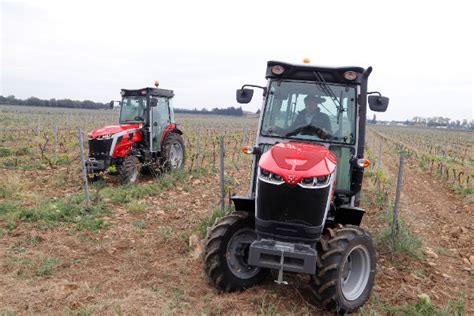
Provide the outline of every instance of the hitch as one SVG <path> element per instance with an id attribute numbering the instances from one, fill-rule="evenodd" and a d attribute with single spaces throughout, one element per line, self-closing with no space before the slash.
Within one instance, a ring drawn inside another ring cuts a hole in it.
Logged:
<path id="1" fill-rule="evenodd" d="M 298 244 L 265 239 L 255 241 L 250 245 L 248 265 L 279 270 L 278 283 L 283 282 L 283 271 L 301 273 L 314 274 L 316 270 L 316 260 L 317 254 L 316 250 L 305 244 Z"/>
<path id="2" fill-rule="evenodd" d="M 276 280 L 273 281 L 281 286 L 281 284 L 288 285 L 288 282 L 283 280 L 283 276 L 284 260 L 284 252 L 285 251 L 281 250 L 280 265 L 280 266 L 278 274 L 278 279 Z"/>

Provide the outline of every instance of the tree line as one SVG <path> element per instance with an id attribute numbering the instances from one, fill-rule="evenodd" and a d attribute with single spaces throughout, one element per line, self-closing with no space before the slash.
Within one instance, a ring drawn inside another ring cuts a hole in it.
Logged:
<path id="1" fill-rule="evenodd" d="M 445 128 L 459 129 L 474 130 L 474 120 L 463 119 L 461 120 L 453 120 L 447 117 L 420 117 L 416 116 L 409 120 L 401 121 L 380 121 L 376 119 L 376 115 L 374 114 L 372 119 L 367 119 L 367 123 L 371 124 L 375 124 L 390 125 L 388 124 L 397 125 L 413 126 L 422 127 Z"/>
<path id="2" fill-rule="evenodd" d="M 49 99 L 51 100 L 36 98 L 38 97 L 32 97 L 25 99 L 18 99 L 13 95 L 5 97 L 0 95 L 0 104 L 11 105 L 29 106 L 48 107 L 76 108 L 89 109 L 108 109 L 110 104 L 106 103 L 96 102 L 88 100 L 80 101 L 76 100 L 64 99 Z"/>
<path id="3" fill-rule="evenodd" d="M 174 111 L 175 113 L 196 114 L 207 114 L 220 115 L 241 116 L 244 114 L 242 107 L 237 108 L 233 107 L 229 107 L 227 108 L 214 108 L 211 110 L 205 109 L 207 108 L 201 108 L 203 109 L 199 110 L 196 108 L 192 109 L 175 108 Z"/>
<path id="4" fill-rule="evenodd" d="M 84 109 L 109 109 L 109 103 L 104 103 L 87 100 L 82 101 L 66 99 L 41 99 L 36 97 L 32 97 L 25 99 L 17 99 L 13 94 L 6 97 L 0 95 L 0 104 L 7 105 L 32 106 L 43 107 L 79 108 Z M 238 108 L 232 107 L 226 108 L 214 108 L 211 110 L 204 108 L 198 111 L 197 108 L 192 109 L 174 108 L 175 113 L 202 114 L 228 115 L 235 116 L 242 116 L 244 113 L 241 107 Z"/>

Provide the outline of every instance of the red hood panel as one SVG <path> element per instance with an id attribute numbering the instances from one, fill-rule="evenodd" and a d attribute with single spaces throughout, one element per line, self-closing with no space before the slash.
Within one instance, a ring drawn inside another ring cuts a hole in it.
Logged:
<path id="1" fill-rule="evenodd" d="M 259 167 L 280 176 L 289 184 L 295 184 L 299 182 L 304 178 L 326 176 L 331 174 L 335 171 L 336 165 L 336 156 L 324 146 L 302 143 L 290 142 L 292 143 L 280 143 L 273 146 L 270 150 L 263 154 L 259 162 Z"/>
<path id="2" fill-rule="evenodd" d="M 122 125 L 114 125 L 102 127 L 89 132 L 88 136 L 94 138 L 101 136 L 115 134 L 123 131 L 140 128 L 142 124 L 124 124 Z"/>

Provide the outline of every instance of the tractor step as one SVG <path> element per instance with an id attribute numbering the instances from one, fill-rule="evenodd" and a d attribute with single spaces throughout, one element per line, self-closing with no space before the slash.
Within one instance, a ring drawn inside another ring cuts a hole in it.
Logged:
<path id="1" fill-rule="evenodd" d="M 297 244 L 264 239 L 253 242 L 250 246 L 249 257 L 248 261 L 249 265 L 280 270 L 280 274 L 284 271 L 300 273 L 314 274 L 316 270 L 316 262 L 317 254 L 316 250 L 305 244 Z"/>

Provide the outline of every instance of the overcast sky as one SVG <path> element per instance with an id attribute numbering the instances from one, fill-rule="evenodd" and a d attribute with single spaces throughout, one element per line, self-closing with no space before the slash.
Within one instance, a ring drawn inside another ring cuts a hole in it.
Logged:
<path id="1" fill-rule="evenodd" d="M 473 33 L 472 10 L 467 1 L 288 1 L 123 1 L 1 1 L 1 63 L 0 94 L 24 97 L 87 99 L 104 102 L 119 98 L 120 88 L 139 88 L 152 85 L 155 79 L 160 81 L 160 87 L 175 90 L 175 107 L 224 107 L 236 105 L 234 91 L 244 83 L 265 84 L 265 68 L 267 60 L 282 60 L 299 64 L 307 56 L 316 65 L 374 67 L 369 83 L 369 90 L 377 90 L 390 97 L 390 106 L 386 113 L 376 115 L 382 119 L 404 119 L 416 116 L 446 116 L 456 119 L 473 119 Z M 255 111 L 261 104 L 261 98 L 255 97 L 251 103 L 243 109 Z"/>

